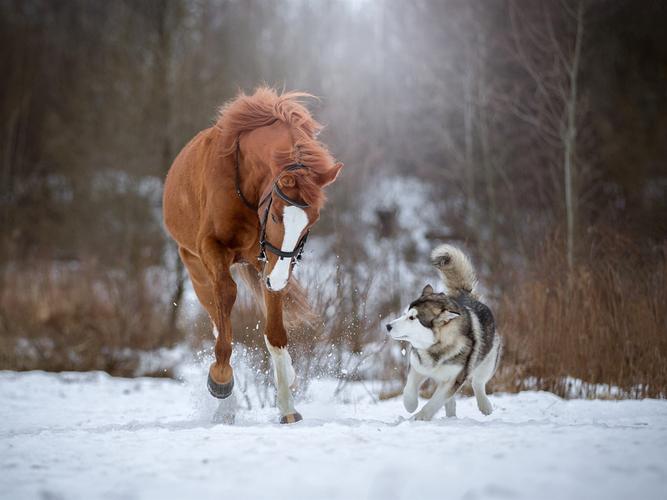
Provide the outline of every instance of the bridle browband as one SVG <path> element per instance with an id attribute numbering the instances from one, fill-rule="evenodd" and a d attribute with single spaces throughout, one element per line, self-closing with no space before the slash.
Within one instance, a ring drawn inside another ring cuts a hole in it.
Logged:
<path id="1" fill-rule="evenodd" d="M 266 240 L 266 227 L 271 206 L 273 202 L 273 193 L 280 198 L 288 205 L 303 209 L 308 208 L 309 204 L 292 199 L 281 190 L 278 184 L 282 176 L 287 172 L 308 168 L 301 163 L 295 163 L 284 168 L 274 180 L 272 188 L 259 202 L 257 206 L 254 205 L 246 198 L 241 189 L 240 164 L 240 147 L 239 142 L 238 138 L 236 142 L 235 166 L 236 172 L 235 181 L 236 193 L 247 208 L 255 212 L 266 203 L 266 207 L 260 220 L 260 230 L 259 243 L 260 251 L 257 258 L 260 262 L 267 263 L 266 251 L 268 251 L 281 258 L 292 258 L 292 265 L 301 260 L 303 252 L 310 230 L 303 235 L 292 251 L 285 251 L 275 246 Z"/>

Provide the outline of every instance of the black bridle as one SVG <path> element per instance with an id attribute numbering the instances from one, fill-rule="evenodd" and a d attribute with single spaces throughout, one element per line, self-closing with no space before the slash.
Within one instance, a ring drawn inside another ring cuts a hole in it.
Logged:
<path id="1" fill-rule="evenodd" d="M 308 208 L 309 204 L 292 199 L 285 194 L 280 188 L 278 184 L 284 174 L 291 171 L 308 168 L 301 163 L 297 163 L 287 166 L 276 178 L 273 183 L 272 189 L 267 193 L 257 206 L 253 205 L 244 195 L 241 189 L 240 166 L 240 161 L 239 157 L 240 153 L 239 141 L 237 139 L 236 148 L 236 190 L 237 194 L 246 207 L 256 212 L 266 203 L 266 207 L 260 220 L 259 253 L 257 258 L 260 262 L 267 263 L 266 251 L 268 251 L 281 258 L 288 258 L 292 259 L 292 265 L 301 260 L 303 252 L 310 230 L 303 235 L 292 251 L 284 251 L 270 243 L 266 238 L 266 227 L 271 206 L 273 202 L 273 193 L 280 198 L 288 205 L 303 209 Z"/>

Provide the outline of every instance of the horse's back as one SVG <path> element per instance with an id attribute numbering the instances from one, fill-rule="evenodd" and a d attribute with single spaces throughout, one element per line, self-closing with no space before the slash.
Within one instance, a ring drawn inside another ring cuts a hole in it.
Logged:
<path id="1" fill-rule="evenodd" d="M 202 182 L 207 160 L 210 156 L 209 151 L 212 146 L 211 127 L 200 132 L 184 146 L 175 159 L 168 172 L 165 180 L 163 196 L 163 216 L 165 227 L 179 245 L 194 251 L 195 241 L 201 218 L 199 202 L 201 198 Z"/>

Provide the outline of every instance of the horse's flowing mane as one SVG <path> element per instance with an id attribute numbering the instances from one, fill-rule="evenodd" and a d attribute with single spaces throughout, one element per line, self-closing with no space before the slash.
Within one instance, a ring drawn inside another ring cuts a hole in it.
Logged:
<path id="1" fill-rule="evenodd" d="M 301 162 L 317 173 L 325 173 L 334 167 L 335 161 L 326 147 L 315 139 L 322 127 L 312 116 L 302 102 L 303 98 L 315 98 L 311 94 L 293 91 L 280 94 L 273 88 L 263 86 L 257 88 L 251 96 L 242 92 L 235 98 L 224 105 L 220 110 L 216 125 L 223 135 L 224 154 L 228 155 L 234 152 L 237 139 L 242 133 L 273 124 L 277 121 L 285 123 L 290 129 L 294 142 L 292 151 L 278 151 L 274 160 L 281 169 L 296 162 Z"/>
<path id="2" fill-rule="evenodd" d="M 303 98 L 315 98 L 311 94 L 293 91 L 279 94 L 275 89 L 261 85 L 251 96 L 241 92 L 238 96 L 221 107 L 215 127 L 221 131 L 223 144 L 223 156 L 234 155 L 238 138 L 242 134 L 280 121 L 289 127 L 293 140 L 293 148 L 287 151 L 276 151 L 273 160 L 280 170 L 297 162 L 303 163 L 309 169 L 293 171 L 302 198 L 308 205 L 322 207 L 325 197 L 317 178 L 330 172 L 337 165 L 327 147 L 315 139 L 322 127 L 312 116 L 302 102 Z"/>

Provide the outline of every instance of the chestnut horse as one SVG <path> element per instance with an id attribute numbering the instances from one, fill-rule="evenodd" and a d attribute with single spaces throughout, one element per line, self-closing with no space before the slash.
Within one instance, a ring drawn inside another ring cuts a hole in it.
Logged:
<path id="1" fill-rule="evenodd" d="M 315 137 L 321 128 L 299 100 L 310 95 L 294 92 L 279 94 L 273 89 L 261 87 L 252 95 L 241 94 L 223 107 L 215 125 L 199 133 L 181 151 L 170 168 L 164 186 L 163 211 L 165 226 L 178 245 L 179 255 L 189 274 L 197 297 L 210 316 L 217 332 L 214 363 L 209 367 L 208 388 L 213 396 L 223 399 L 231 395 L 234 383 L 233 371 L 230 362 L 233 335 L 230 317 L 236 298 L 237 287 L 230 272 L 232 265 L 242 265 L 242 275 L 256 290 L 261 288 L 266 316 L 265 342 L 272 358 L 281 424 L 302 420 L 295 408 L 290 387 L 295 383 L 295 374 L 287 348 L 288 339 L 283 319 L 283 303 L 287 302 L 288 311 L 304 314 L 306 302 L 304 292 L 291 278 L 292 267 L 299 258 L 311 226 L 317 221 L 325 199 L 323 188 L 334 182 L 342 167 Z"/>

